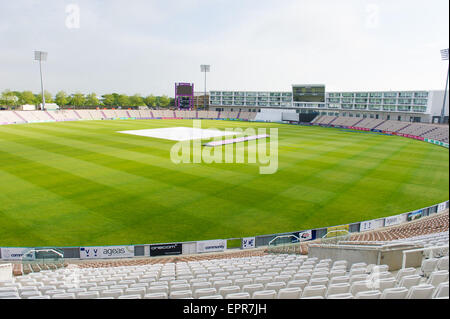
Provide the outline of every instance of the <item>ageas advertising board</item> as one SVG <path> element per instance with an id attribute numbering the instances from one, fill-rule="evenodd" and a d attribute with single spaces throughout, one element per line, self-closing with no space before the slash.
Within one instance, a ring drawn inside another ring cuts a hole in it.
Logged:
<path id="1" fill-rule="evenodd" d="M 80 259 L 98 259 L 119 258 L 129 258 L 134 257 L 134 246 L 103 246 L 99 247 L 80 247 Z"/>

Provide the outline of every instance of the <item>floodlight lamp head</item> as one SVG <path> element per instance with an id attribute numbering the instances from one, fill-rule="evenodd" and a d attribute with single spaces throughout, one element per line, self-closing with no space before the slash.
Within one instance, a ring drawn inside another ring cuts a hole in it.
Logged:
<path id="1" fill-rule="evenodd" d="M 47 54 L 47 52 L 39 51 L 34 51 L 35 60 L 40 61 L 46 61 L 47 59 L 48 52 Z"/>
<path id="2" fill-rule="evenodd" d="M 202 65 L 200 66 L 201 68 L 201 72 L 210 72 L 210 65 Z"/>

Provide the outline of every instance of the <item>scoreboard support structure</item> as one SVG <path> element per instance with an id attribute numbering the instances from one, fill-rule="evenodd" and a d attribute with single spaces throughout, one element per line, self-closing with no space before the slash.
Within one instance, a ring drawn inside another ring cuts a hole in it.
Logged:
<path id="1" fill-rule="evenodd" d="M 193 109 L 194 107 L 194 84 L 192 83 L 175 83 L 175 106 L 180 109 Z"/>

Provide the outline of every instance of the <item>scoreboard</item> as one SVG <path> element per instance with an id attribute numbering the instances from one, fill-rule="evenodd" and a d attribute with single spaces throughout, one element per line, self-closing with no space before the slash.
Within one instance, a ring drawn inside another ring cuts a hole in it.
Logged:
<path id="1" fill-rule="evenodd" d="M 293 85 L 293 101 L 296 102 L 320 102 L 324 103 L 325 101 L 325 85 Z"/>
<path id="2" fill-rule="evenodd" d="M 179 108 L 193 108 L 194 104 L 194 84 L 192 83 L 175 83 L 175 106 Z"/>

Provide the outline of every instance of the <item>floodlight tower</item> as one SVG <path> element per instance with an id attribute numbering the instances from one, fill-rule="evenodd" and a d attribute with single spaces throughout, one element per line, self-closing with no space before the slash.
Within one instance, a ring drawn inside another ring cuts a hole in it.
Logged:
<path id="1" fill-rule="evenodd" d="M 39 51 L 34 51 L 35 59 L 35 60 L 39 61 L 40 70 L 41 88 L 42 100 L 43 106 L 43 110 L 45 110 L 45 104 L 44 87 L 43 82 L 42 69 L 41 65 L 42 61 L 46 61 L 48 53 L 47 52 Z"/>
<path id="2" fill-rule="evenodd" d="M 443 104 L 441 112 L 441 116 L 440 123 L 443 124 L 444 124 L 445 112 L 445 107 L 447 91 L 449 76 L 450 67 L 448 67 L 448 71 L 446 80 L 446 84 L 444 92 L 444 97 Z M 448 61 L 449 59 L 449 50 L 448 48 L 440 51 L 441 53 L 441 59 L 444 61 Z"/>
<path id="3" fill-rule="evenodd" d="M 206 97 L 207 99 L 206 90 L 206 73 L 209 72 L 210 72 L 210 65 L 203 65 L 199 66 L 201 67 L 201 72 L 204 72 L 205 73 L 205 77 L 204 92 L 204 109 L 206 109 Z"/>

